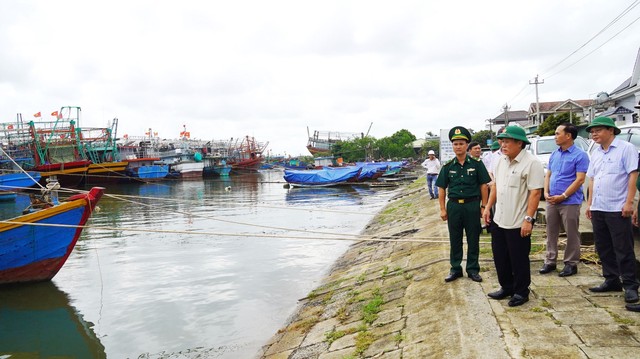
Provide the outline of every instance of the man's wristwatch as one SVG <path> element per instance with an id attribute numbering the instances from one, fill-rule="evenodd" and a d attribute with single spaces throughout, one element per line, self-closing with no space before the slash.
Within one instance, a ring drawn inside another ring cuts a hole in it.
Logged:
<path id="1" fill-rule="evenodd" d="M 526 215 L 524 219 L 529 223 L 533 224 L 535 223 L 535 219 L 533 217 Z"/>

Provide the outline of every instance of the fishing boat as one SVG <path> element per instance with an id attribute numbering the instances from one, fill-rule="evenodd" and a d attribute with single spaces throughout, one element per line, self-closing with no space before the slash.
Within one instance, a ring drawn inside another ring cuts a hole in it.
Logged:
<path id="1" fill-rule="evenodd" d="M 26 173 L 8 173 L 0 174 L 0 202 L 11 201 L 15 200 L 17 196 L 17 191 L 24 190 L 37 184 L 41 177 L 38 172 L 30 172 Z"/>
<path id="2" fill-rule="evenodd" d="M 318 170 L 284 170 L 284 179 L 291 187 L 321 187 L 336 186 L 350 182 L 356 181 L 358 176 L 361 172 L 361 168 L 356 166 L 348 166 L 350 167 L 338 168 L 325 168 Z"/>
<path id="3" fill-rule="evenodd" d="M 103 194 L 105 188 L 99 187 L 93 187 L 88 193 L 73 195 L 63 202 L 58 202 L 56 190 L 60 186 L 52 181 L 40 196 L 32 195 L 31 205 L 25 210 L 23 215 L 13 218 L 0 221 L 0 285 L 18 283 L 47 281 L 52 279 L 62 267 L 69 256 L 82 232 L 83 227 L 93 212 L 97 203 Z"/>
<path id="4" fill-rule="evenodd" d="M 118 152 L 120 157 L 127 165 L 125 171 L 126 177 L 122 180 L 131 181 L 152 182 L 159 181 L 167 177 L 169 173 L 169 165 L 161 163 L 161 159 L 158 155 L 159 140 L 156 134 L 150 128 L 145 137 L 129 137 L 126 133 L 123 137 L 124 142 L 118 145 Z"/>
<path id="5" fill-rule="evenodd" d="M 365 133 L 354 133 L 330 131 L 322 131 L 314 130 L 313 135 L 310 132 L 308 126 L 307 129 L 308 140 L 306 148 L 313 155 L 325 156 L 330 154 L 334 145 L 339 142 L 343 141 L 347 141 L 358 138 L 365 137 Z M 369 131 L 367 131 L 367 137 Z"/>
<path id="6" fill-rule="evenodd" d="M 35 185 L 39 181 L 41 177 L 38 172 L 29 171 L 31 172 L 15 173 L 8 173 L 0 174 L 0 190 L 7 191 L 15 191 L 24 189 L 29 188 Z"/>
<path id="7" fill-rule="evenodd" d="M 268 145 L 268 143 L 260 143 L 253 137 L 246 136 L 239 145 L 234 145 L 229 151 L 229 157 L 227 163 L 232 166 L 232 171 L 243 172 L 257 172 L 260 168 L 264 160 L 263 153 Z"/>

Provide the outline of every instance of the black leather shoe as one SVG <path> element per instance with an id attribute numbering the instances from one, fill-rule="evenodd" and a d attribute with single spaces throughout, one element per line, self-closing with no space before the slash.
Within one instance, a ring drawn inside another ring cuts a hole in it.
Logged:
<path id="1" fill-rule="evenodd" d="M 476 282 L 482 282 L 483 279 L 482 278 L 478 273 L 468 273 L 469 278 Z"/>
<path id="2" fill-rule="evenodd" d="M 546 274 L 556 270 L 556 268 L 557 268 L 555 264 L 544 264 L 540 270 L 539 271 L 540 274 Z"/>
<path id="3" fill-rule="evenodd" d="M 640 304 L 626 304 L 625 307 L 627 310 L 635 312 L 640 312 Z"/>
<path id="4" fill-rule="evenodd" d="M 578 270 L 577 271 L 577 266 L 575 266 L 567 264 L 563 269 L 558 275 L 558 276 L 562 277 L 566 277 L 571 276 L 577 274 Z"/>
<path id="5" fill-rule="evenodd" d="M 464 275 L 460 272 L 450 272 L 448 276 L 445 278 L 445 282 L 450 282 L 462 277 Z"/>
<path id="6" fill-rule="evenodd" d="M 621 291 L 622 289 L 622 285 L 618 282 L 619 283 L 614 283 L 606 282 L 606 281 L 600 285 L 596 287 L 589 288 L 590 291 L 595 293 L 608 292 Z"/>
<path id="7" fill-rule="evenodd" d="M 493 299 L 498 300 L 504 299 L 512 295 L 512 293 L 503 289 L 504 288 L 500 288 L 499 290 L 492 292 L 488 293 L 488 296 Z"/>
<path id="8" fill-rule="evenodd" d="M 514 294 L 510 300 L 509 299 L 508 305 L 511 307 L 519 306 L 524 304 L 529 301 L 528 295 L 527 297 L 516 294 L 515 295 Z"/>
<path id="9" fill-rule="evenodd" d="M 626 304 L 627 303 L 634 303 L 639 301 L 638 292 L 638 290 L 636 289 L 625 289 L 625 295 L 624 295 Z"/>

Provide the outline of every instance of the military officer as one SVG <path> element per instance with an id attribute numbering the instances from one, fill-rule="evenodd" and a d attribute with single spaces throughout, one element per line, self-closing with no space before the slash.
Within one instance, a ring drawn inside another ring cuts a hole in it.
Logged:
<path id="1" fill-rule="evenodd" d="M 466 233 L 468 249 L 466 267 L 467 274 L 473 281 L 481 282 L 482 278 L 479 273 L 480 268 L 478 260 L 479 254 L 479 238 L 481 231 L 481 208 L 485 207 L 488 197 L 488 190 L 487 185 L 491 180 L 487 170 L 481 160 L 470 157 L 467 153 L 467 148 L 471 138 L 470 132 L 464 127 L 458 126 L 451 129 L 449 133 L 449 138 L 452 143 L 455 157 L 443 165 L 439 174 L 436 184 L 439 188 L 439 201 L 442 220 L 448 221 L 448 225 L 450 241 L 450 263 L 451 267 L 449 275 L 445 278 L 445 282 L 450 282 L 463 276 L 461 264 L 463 257 L 463 229 Z M 446 196 L 445 189 L 448 189 L 448 195 L 449 199 L 445 208 Z"/>

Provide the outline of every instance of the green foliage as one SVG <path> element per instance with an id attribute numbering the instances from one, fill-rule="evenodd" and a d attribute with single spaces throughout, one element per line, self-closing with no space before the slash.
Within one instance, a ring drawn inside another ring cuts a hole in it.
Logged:
<path id="1" fill-rule="evenodd" d="M 491 131 L 489 130 L 480 130 L 482 131 L 475 132 L 472 136 L 472 141 L 478 142 L 481 146 L 481 147 L 485 148 L 488 147 L 487 144 L 487 140 L 491 138 Z"/>
<path id="2" fill-rule="evenodd" d="M 372 137 L 367 136 L 363 138 L 358 138 L 346 141 L 340 141 L 332 146 L 332 155 L 336 157 L 342 157 L 345 162 L 353 162 L 366 160 L 374 145 L 376 140 Z"/>
<path id="3" fill-rule="evenodd" d="M 341 141 L 333 145 L 332 150 L 332 155 L 338 157 L 342 157 L 345 162 L 352 162 L 376 159 L 408 158 L 415 156 L 411 144 L 416 138 L 412 133 L 405 129 L 403 129 L 390 136 L 377 140 L 372 137 L 359 138 L 346 141 Z"/>
<path id="4" fill-rule="evenodd" d="M 381 306 L 384 302 L 382 295 L 380 293 L 379 288 L 375 288 L 372 293 L 373 297 L 363 308 L 363 321 L 367 324 L 371 324 L 378 318 L 378 314 L 381 310 Z"/>
<path id="5" fill-rule="evenodd" d="M 554 135 L 557 127 L 561 124 L 569 121 L 569 112 L 564 113 L 551 115 L 538 127 L 536 133 L 541 136 L 545 136 Z M 580 118 L 573 114 L 571 117 L 571 123 L 576 124 L 580 123 Z"/>
<path id="6" fill-rule="evenodd" d="M 438 140 L 427 140 L 422 146 L 420 150 L 419 156 L 422 158 L 426 158 L 429 150 L 433 150 L 435 153 L 437 158 L 439 154 L 440 141 Z"/>

